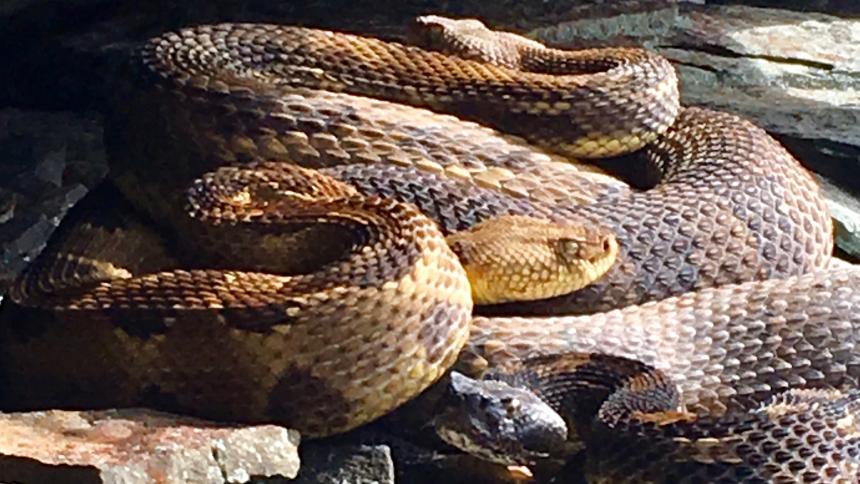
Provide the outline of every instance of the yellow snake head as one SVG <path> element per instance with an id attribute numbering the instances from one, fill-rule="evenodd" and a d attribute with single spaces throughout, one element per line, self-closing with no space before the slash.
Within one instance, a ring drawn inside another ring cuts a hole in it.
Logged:
<path id="1" fill-rule="evenodd" d="M 543 299 L 570 293 L 582 288 L 599 279 L 611 268 L 619 253 L 618 241 L 610 230 L 599 226 L 571 223 L 562 224 L 551 221 L 523 216 L 505 215 L 479 223 L 468 230 L 449 235 L 446 240 L 460 259 L 469 279 L 475 304 L 486 304 Z"/>

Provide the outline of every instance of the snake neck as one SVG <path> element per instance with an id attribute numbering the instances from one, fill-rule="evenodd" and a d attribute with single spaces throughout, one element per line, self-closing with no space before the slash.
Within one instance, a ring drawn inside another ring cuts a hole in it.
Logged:
<path id="1" fill-rule="evenodd" d="M 842 449 L 856 449 L 860 442 L 860 434 L 855 423 L 860 407 L 860 392 L 852 390 L 793 389 L 770 398 L 760 406 L 722 415 L 699 416 L 678 410 L 678 394 L 671 382 L 660 372 L 635 360 L 598 353 L 556 353 L 546 356 L 527 359 L 502 371 L 491 372 L 480 381 L 460 377 L 452 380 L 451 392 L 459 402 L 440 417 L 439 435 L 448 442 L 474 454 L 505 463 L 533 464 L 536 456 L 555 459 L 586 449 L 585 473 L 591 479 L 608 479 L 612 482 L 639 482 L 655 480 L 654 471 L 672 483 L 689 478 L 730 481 L 796 478 L 799 469 L 826 468 L 829 475 L 856 475 L 858 465 L 843 460 Z M 567 440 L 578 445 L 561 446 L 556 439 L 566 430 L 545 413 L 544 402 L 565 419 Z M 816 452 L 798 452 L 801 440 L 821 448 Z M 541 398 L 535 402 L 525 389 Z M 504 461 L 501 453 L 514 460 Z"/>
<path id="2" fill-rule="evenodd" d="M 635 415 L 676 411 L 679 401 L 679 393 L 673 383 L 661 372 L 639 361 L 605 354 L 569 353 L 557 353 L 524 360 L 497 373 L 490 373 L 484 378 L 503 380 L 514 386 L 530 389 L 565 419 L 568 425 L 569 440 L 589 441 L 592 427 L 596 421 L 609 427 L 616 427 L 629 420 Z"/>

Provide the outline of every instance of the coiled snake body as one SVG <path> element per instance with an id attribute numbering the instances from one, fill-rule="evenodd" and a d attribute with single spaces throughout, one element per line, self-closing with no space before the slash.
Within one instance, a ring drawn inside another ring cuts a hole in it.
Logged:
<path id="1" fill-rule="evenodd" d="M 493 366 L 501 357 L 555 350 L 556 336 L 577 351 L 608 350 L 657 366 L 679 382 L 682 403 L 724 410 L 748 398 L 807 383 L 833 386 L 852 380 L 857 272 L 824 273 L 832 247 L 830 219 L 812 176 L 764 131 L 735 116 L 696 108 L 679 108 L 674 73 L 667 61 L 635 48 L 571 53 L 505 38 L 522 62 L 514 68 L 351 35 L 272 25 L 229 24 L 190 28 L 146 42 L 130 82 L 118 87 L 117 104 L 106 125 L 113 180 L 122 193 L 150 222 L 142 222 L 123 204 L 90 220 L 95 207 L 83 207 L 11 294 L 17 303 L 58 311 L 61 319 L 48 325 L 5 324 L 1 365 L 9 389 L 37 377 L 45 384 L 15 393 L 19 406 L 42 402 L 70 405 L 164 403 L 211 417 L 237 420 L 277 418 L 313 437 L 346 431 L 386 413 L 434 383 L 461 352 Z M 470 323 L 469 281 L 442 237 L 503 215 L 524 215 L 558 222 L 602 226 L 619 240 L 618 260 L 605 276 L 581 290 L 537 301 L 512 302 L 484 308 L 487 312 L 547 314 L 620 310 L 573 318 L 477 318 Z M 662 174 L 661 184 L 647 191 L 635 191 L 595 170 L 568 162 L 561 155 L 601 157 L 638 149 Z M 536 150 L 522 140 L 427 109 L 442 110 L 508 130 L 557 153 Z M 61 364 L 73 352 L 78 368 Z M 767 289 L 783 296 L 767 300 Z M 828 453 L 828 463 L 845 457 Z"/>

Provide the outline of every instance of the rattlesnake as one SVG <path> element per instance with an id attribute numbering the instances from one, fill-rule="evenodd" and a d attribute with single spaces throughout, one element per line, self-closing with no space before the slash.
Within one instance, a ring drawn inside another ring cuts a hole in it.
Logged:
<path id="1" fill-rule="evenodd" d="M 184 29 L 149 40 L 138 53 L 131 77 L 120 85 L 106 127 L 114 184 L 147 221 L 125 221 L 90 231 L 91 220 L 69 229 L 73 248 L 99 262 L 70 264 L 61 245 L 24 277 L 11 296 L 19 303 L 59 311 L 60 321 L 42 326 L 7 324 L 2 355 L 6 382 L 15 388 L 37 376 L 44 384 L 16 394 L 17 403 L 136 404 L 156 401 L 215 418 L 246 420 L 276 418 L 314 437 L 345 431 L 378 417 L 427 388 L 453 364 L 461 348 L 484 363 L 539 345 L 584 324 L 608 334 L 630 326 L 630 341 L 585 339 L 578 344 L 616 351 L 661 367 L 681 384 L 681 402 L 714 408 L 738 403 L 736 396 L 767 396 L 776 387 L 809 383 L 790 370 L 809 366 L 810 352 L 829 350 L 823 381 L 834 386 L 853 379 L 851 352 L 857 296 L 850 288 L 825 301 L 811 300 L 807 289 L 854 281 L 857 272 L 823 273 L 832 249 L 831 225 L 821 193 L 810 174 L 764 131 L 738 116 L 679 105 L 674 71 L 665 59 L 640 49 L 595 50 L 572 53 L 504 37 L 524 62 L 515 68 L 342 33 L 260 24 L 224 24 Z M 473 318 L 468 279 L 439 238 L 504 215 L 536 217 L 562 224 L 599 225 L 612 231 L 619 244 L 618 259 L 606 275 L 582 290 L 539 301 L 516 301 L 482 309 L 495 314 L 597 312 L 627 305 L 623 312 L 603 312 L 578 319 Z M 216 199 L 208 209 L 219 222 L 205 231 L 187 215 L 189 187 L 218 192 L 199 177 L 227 164 L 254 169 L 287 161 L 317 171 L 283 168 L 284 180 L 257 180 L 255 190 L 238 189 Z M 635 191 L 593 169 L 570 163 L 561 156 L 610 156 L 635 149 L 662 172 L 661 184 L 648 191 Z M 341 221 L 315 210 L 293 230 L 285 217 L 309 198 L 325 194 L 327 203 L 344 195 L 317 189 L 316 177 L 344 182 L 358 191 Z M 289 275 L 296 256 L 277 254 L 285 238 L 323 267 L 311 275 L 324 283 L 305 285 L 301 276 L 262 273 L 270 261 Z M 429 110 L 444 110 L 509 131 L 545 148 L 539 152 L 521 139 Z M 781 295 L 762 313 L 777 320 L 749 319 L 769 289 Z M 841 315 L 840 332 L 814 316 L 815 309 Z M 429 16 L 419 20 L 444 33 L 454 24 Z M 53 289 L 76 279 L 83 270 L 94 285 Z M 809 338 L 814 322 L 837 336 Z M 749 346 L 728 341 L 739 331 L 750 334 Z M 650 357 L 648 345 L 669 348 L 668 356 Z M 79 368 L 64 367 L 61 361 L 74 355 Z M 372 213 L 392 210 L 398 223 Z M 420 243 L 404 242 L 407 232 L 418 236 Z M 766 365 L 778 353 L 779 369 Z M 479 29 L 478 42 L 494 37 Z M 692 317 L 696 325 L 673 327 Z M 149 248 L 135 259 L 128 251 Z M 245 255 L 252 241 L 265 240 Z M 695 365 L 713 361 L 707 372 Z"/>

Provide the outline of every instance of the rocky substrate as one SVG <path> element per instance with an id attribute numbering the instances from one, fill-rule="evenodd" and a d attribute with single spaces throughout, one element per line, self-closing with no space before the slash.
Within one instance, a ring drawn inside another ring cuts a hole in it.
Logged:
<path id="1" fill-rule="evenodd" d="M 298 23 L 368 33 L 398 40 L 406 19 L 421 12 L 479 17 L 491 24 L 525 33 L 554 45 L 572 47 L 615 44 L 641 44 L 658 51 L 674 62 L 680 74 L 684 102 L 741 113 L 770 131 L 822 180 L 837 227 L 838 252 L 844 259 L 860 261 L 860 19 L 856 1 L 758 2 L 677 2 L 666 0 L 638 0 L 577 2 L 528 0 L 374 1 L 346 2 L 311 0 L 289 2 L 245 1 L 132 2 L 97 0 L 15 0 L 0 7 L 0 133 L 0 293 L 40 251 L 67 210 L 107 174 L 99 111 L 113 67 L 133 43 L 160 31 L 191 23 L 238 20 Z M 262 482 L 505 482 L 518 476 L 465 457 L 419 448 L 390 435 L 361 433 L 332 441 L 302 442 L 297 432 L 275 426 L 233 427 L 140 410 L 90 412 L 54 411 L 0 415 L 0 482 Z"/>
<path id="2" fill-rule="evenodd" d="M 271 425 L 234 428 L 138 409 L 94 412 L 54 411 L 0 414 L 0 479 L 4 482 L 32 482 L 127 483 L 167 482 L 229 483 L 246 482 L 253 477 L 281 476 L 291 478 L 299 472 L 298 432 Z"/>

